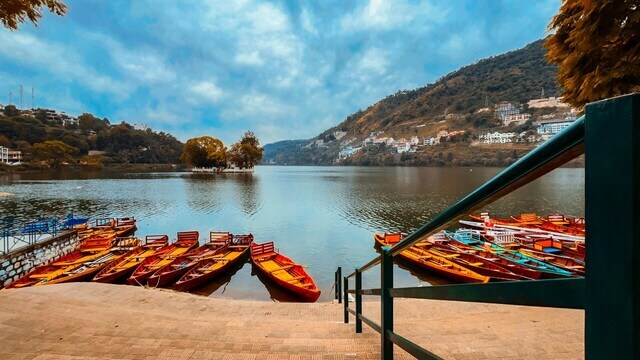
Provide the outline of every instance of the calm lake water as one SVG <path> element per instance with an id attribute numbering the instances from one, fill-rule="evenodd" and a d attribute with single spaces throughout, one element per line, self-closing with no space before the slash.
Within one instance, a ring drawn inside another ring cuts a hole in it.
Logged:
<path id="1" fill-rule="evenodd" d="M 102 171 L 52 172 L 0 175 L 0 192 L 10 192 L 16 196 L 0 199 L 0 218 L 10 215 L 26 221 L 39 215 L 64 217 L 69 212 L 94 218 L 105 217 L 135 216 L 138 220 L 138 237 L 153 234 L 169 234 L 173 239 L 177 231 L 198 230 L 203 242 L 210 230 L 225 230 L 236 234 L 253 233 L 257 242 L 275 241 L 277 247 L 282 253 L 307 266 L 323 293 L 319 301 L 333 299 L 332 289 L 335 269 L 340 265 L 351 272 L 354 266 L 363 265 L 376 255 L 372 234 L 376 232 L 412 231 L 498 173 L 499 168 L 403 168 L 329 167 L 275 167 L 258 167 L 253 175 L 241 174 L 207 175 L 184 173 L 134 173 Z M 487 210 L 499 215 L 533 212 L 544 214 L 556 212 L 582 216 L 584 212 L 584 169 L 563 168 L 556 170 L 489 206 Z M 250 262 L 237 267 L 216 282 L 195 292 L 204 295 L 233 298 L 291 300 L 264 279 L 253 274 Z M 415 286 L 444 282 L 427 274 L 412 274 L 401 265 L 395 272 L 395 286 Z M 374 269 L 364 273 L 364 288 L 378 285 L 379 271 Z"/>

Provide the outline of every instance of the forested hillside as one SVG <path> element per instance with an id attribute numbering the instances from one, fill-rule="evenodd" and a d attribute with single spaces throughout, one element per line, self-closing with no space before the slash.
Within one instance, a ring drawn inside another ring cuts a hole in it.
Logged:
<path id="1" fill-rule="evenodd" d="M 78 123 L 64 124 L 59 121 L 47 120 L 46 113 L 38 111 L 28 113 L 22 112 L 10 105 L 0 115 L 0 146 L 21 150 L 25 161 L 42 161 L 52 164 L 63 160 L 69 163 L 78 162 L 87 162 L 95 164 L 110 163 L 134 163 L 157 164 L 178 163 L 184 145 L 172 135 L 162 132 L 155 132 L 150 129 L 140 130 L 124 122 L 113 126 L 108 119 L 101 119 L 89 114 L 83 114 L 78 117 Z M 92 158 L 87 157 L 90 150 L 105 152 Z M 47 159 L 47 157 L 59 157 L 59 159 Z M 42 153 L 42 158 L 37 157 Z"/>
<path id="2" fill-rule="evenodd" d="M 297 147 L 292 143 L 278 147 L 265 146 L 270 150 L 263 160 L 279 163 L 283 160 L 290 164 L 332 164 L 345 141 L 335 141 L 333 133 L 337 131 L 347 132 L 342 139 L 353 139 L 360 141 L 375 131 L 383 131 L 385 136 L 396 138 L 402 138 L 434 136 L 439 130 L 465 130 L 472 134 L 479 129 L 491 128 L 499 125 L 491 111 L 478 113 L 479 109 L 489 106 L 501 101 L 526 104 L 528 100 L 540 97 L 543 89 L 545 96 L 560 96 L 560 90 L 556 82 L 557 67 L 546 62 L 543 46 L 544 40 L 539 40 L 520 49 L 479 61 L 448 74 L 435 82 L 414 90 L 404 91 L 388 96 L 364 110 L 357 111 L 335 127 L 328 129 L 316 137 L 302 143 Z M 320 146 L 304 147 L 314 140 L 323 140 L 324 144 Z M 373 159 L 370 155 L 366 163 L 373 165 L 378 164 L 379 153 Z M 433 162 L 423 159 L 422 163 L 428 165 Z"/>

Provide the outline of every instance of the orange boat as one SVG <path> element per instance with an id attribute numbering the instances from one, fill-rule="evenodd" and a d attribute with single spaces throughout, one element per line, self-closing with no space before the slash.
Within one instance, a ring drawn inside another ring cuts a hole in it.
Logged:
<path id="1" fill-rule="evenodd" d="M 74 282 L 78 282 L 92 279 L 96 274 L 109 264 L 118 260 L 122 257 L 135 249 L 139 248 L 141 241 L 139 238 L 128 237 L 126 238 L 120 238 L 116 239 L 114 246 L 105 253 L 100 257 L 80 264 L 80 266 L 71 266 L 64 271 L 60 276 L 50 279 L 47 284 Z"/>
<path id="2" fill-rule="evenodd" d="M 96 260 L 109 254 L 113 239 L 109 238 L 92 237 L 84 240 L 79 246 L 78 250 L 56 259 L 51 264 L 38 266 L 31 272 L 5 287 L 7 289 L 24 287 L 28 286 L 45 284 L 62 276 L 67 272 L 70 272 L 83 266 L 87 262 Z"/>
<path id="3" fill-rule="evenodd" d="M 115 282 L 120 279 L 129 276 L 143 260 L 154 254 L 162 253 L 167 250 L 169 239 L 167 235 L 148 235 L 145 239 L 145 245 L 135 248 L 117 260 L 107 265 L 95 275 L 92 281 L 104 283 L 108 283 Z"/>
<path id="4" fill-rule="evenodd" d="M 145 285 L 148 278 L 156 271 L 166 265 L 172 264 L 177 257 L 190 251 L 197 247 L 199 240 L 199 233 L 196 231 L 189 231 L 187 232 L 178 232 L 176 242 L 170 245 L 161 253 L 153 254 L 142 261 L 127 280 L 127 283 L 131 285 Z"/>
<path id="5" fill-rule="evenodd" d="M 176 257 L 173 262 L 162 267 L 153 273 L 147 280 L 148 285 L 154 287 L 160 287 L 168 285 L 173 281 L 180 278 L 194 266 L 204 259 L 212 256 L 218 253 L 221 248 L 229 244 L 234 235 L 227 232 L 222 232 L 212 231 L 210 234 L 210 241 L 207 243 L 183 255 Z"/>
<path id="6" fill-rule="evenodd" d="M 247 235 L 232 235 L 226 243 L 221 247 L 215 250 L 213 254 L 207 255 L 196 262 L 194 266 L 183 275 L 174 285 L 174 289 L 182 291 L 186 291 L 201 285 L 209 281 L 233 266 L 236 263 L 242 260 L 249 253 L 249 248 L 253 241 L 253 234 Z"/>
<path id="7" fill-rule="evenodd" d="M 306 301 L 311 302 L 315 302 L 319 297 L 321 292 L 317 287 L 313 279 L 307 273 L 302 265 L 297 264 L 287 257 L 281 254 L 275 250 L 273 241 L 262 244 L 252 243 L 250 249 L 252 262 L 263 273 L 281 287 L 299 296 Z"/>
<path id="8" fill-rule="evenodd" d="M 490 281 L 492 277 L 479 274 L 479 273 L 446 258 L 433 253 L 417 246 L 413 246 L 401 252 L 398 256 L 425 269 L 451 279 L 467 283 L 485 283 Z M 374 239 L 377 244 L 381 246 L 393 246 L 402 240 L 404 235 L 397 233 L 395 234 L 374 234 Z"/>

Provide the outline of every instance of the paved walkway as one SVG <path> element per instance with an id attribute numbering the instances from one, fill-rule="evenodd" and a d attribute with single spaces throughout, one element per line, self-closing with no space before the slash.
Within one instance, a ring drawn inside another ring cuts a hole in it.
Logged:
<path id="1" fill-rule="evenodd" d="M 342 324 L 342 305 L 331 303 L 301 304 L 216 299 L 165 290 L 145 289 L 131 286 L 87 283 L 73 283 L 0 291 L 0 359 L 74 359 L 97 358 L 126 359 L 379 359 L 379 335 L 365 325 L 363 334 L 354 334 L 353 324 Z M 396 331 L 441 356 L 450 359 L 583 359 L 583 311 L 402 299 L 396 301 Z M 371 301 L 364 304 L 365 315 L 379 320 L 379 303 Z M 411 358 L 408 354 L 396 349 L 396 359 Z"/>

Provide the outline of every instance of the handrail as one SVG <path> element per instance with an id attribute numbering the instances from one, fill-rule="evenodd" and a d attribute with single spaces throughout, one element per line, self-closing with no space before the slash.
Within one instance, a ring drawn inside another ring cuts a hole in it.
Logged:
<path id="1" fill-rule="evenodd" d="M 640 112 L 640 94 L 631 94 L 587 104 L 584 115 L 570 126 L 447 209 L 393 247 L 383 246 L 380 255 L 355 271 L 355 290 L 350 291 L 348 277 L 343 278 L 345 324 L 349 322 L 349 314 L 355 314 L 356 333 L 362 333 L 362 321 L 381 334 L 381 359 L 393 360 L 394 344 L 420 359 L 438 359 L 438 356 L 394 332 L 394 298 L 426 299 L 581 309 L 585 309 L 585 354 L 587 359 L 605 358 L 614 352 L 619 359 L 640 358 L 640 297 L 640 286 L 636 274 L 640 273 L 640 229 L 637 225 L 640 218 L 640 151 L 640 127 L 636 124 Z M 577 277 L 529 281 L 510 281 L 487 284 L 460 284 L 425 287 L 393 288 L 393 257 L 427 236 L 476 209 L 528 183 L 582 153 L 585 153 L 585 222 L 588 226 L 590 250 L 586 253 L 587 278 Z M 379 295 L 381 302 L 381 320 L 379 325 L 362 315 L 362 295 Z M 381 288 L 362 289 L 362 271 L 368 269 L 380 263 Z M 355 294 L 355 311 L 349 308 L 348 294 Z M 616 227 L 614 247 L 611 241 L 613 223 Z"/>

